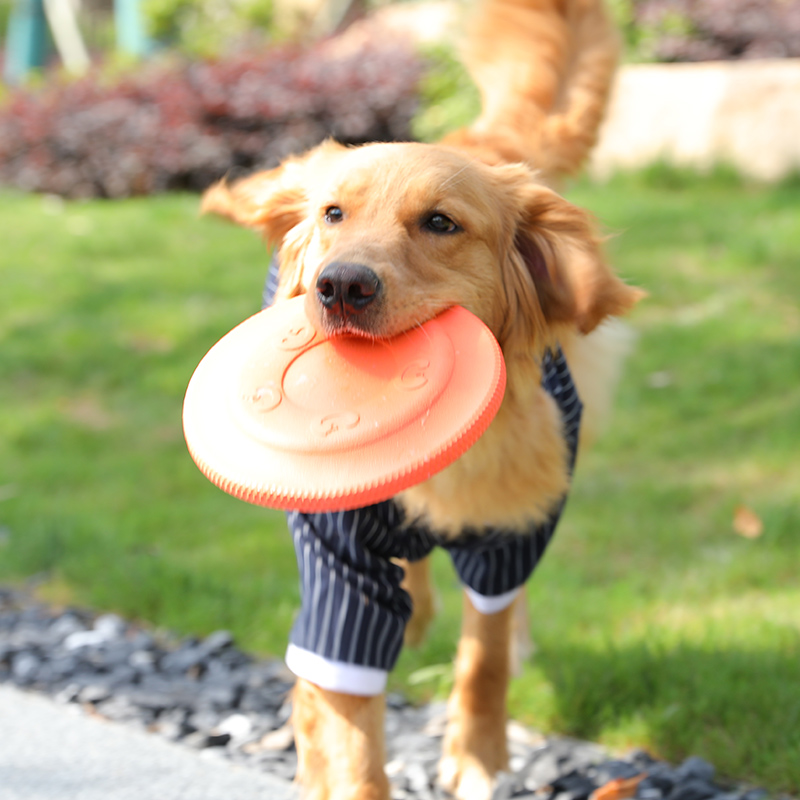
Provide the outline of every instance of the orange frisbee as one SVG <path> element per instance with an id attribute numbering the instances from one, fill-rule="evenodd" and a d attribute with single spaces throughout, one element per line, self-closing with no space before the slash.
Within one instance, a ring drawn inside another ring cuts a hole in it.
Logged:
<path id="1" fill-rule="evenodd" d="M 255 504 L 304 511 L 342 510 L 376 503 L 424 480 L 452 463 L 477 441 L 498 411 L 505 388 L 505 368 L 499 344 L 482 321 L 460 306 L 453 307 L 423 325 L 388 339 L 373 340 L 348 334 L 325 339 L 305 316 L 303 297 L 275 304 L 245 321 L 222 338 L 202 359 L 188 385 L 183 408 L 184 435 L 192 458 L 207 478 L 229 494 Z"/>

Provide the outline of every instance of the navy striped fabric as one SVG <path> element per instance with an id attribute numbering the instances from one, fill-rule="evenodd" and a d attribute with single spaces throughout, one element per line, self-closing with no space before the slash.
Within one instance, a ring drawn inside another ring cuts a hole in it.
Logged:
<path id="1" fill-rule="evenodd" d="M 279 271 L 277 257 L 273 256 L 268 274 L 263 288 L 262 297 L 262 309 L 266 308 L 274 302 L 275 295 L 277 291 L 279 283 Z"/>
<path id="2" fill-rule="evenodd" d="M 479 594 L 492 598 L 524 585 L 541 558 L 551 538 L 566 501 L 564 497 L 544 524 L 532 524 L 524 533 L 516 529 L 465 530 L 456 540 L 442 539 L 420 523 L 405 519 L 403 511 L 393 499 L 352 511 L 316 513 L 289 512 L 287 517 L 293 537 L 301 582 L 302 605 L 289 639 L 295 645 L 330 660 L 390 671 L 400 653 L 404 631 L 412 609 L 410 597 L 400 586 L 404 571 L 391 559 L 404 558 L 413 561 L 426 557 L 436 545 L 447 549 L 462 583 Z M 547 353 L 542 364 L 542 386 L 555 400 L 561 412 L 570 456 L 570 471 L 574 467 L 582 406 L 561 350 Z M 276 271 L 273 264 L 264 294 L 265 306 L 273 300 Z"/>

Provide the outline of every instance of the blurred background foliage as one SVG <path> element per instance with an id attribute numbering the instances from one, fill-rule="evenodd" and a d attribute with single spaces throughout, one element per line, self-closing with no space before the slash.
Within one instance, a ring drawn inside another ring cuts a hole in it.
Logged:
<path id="1" fill-rule="evenodd" d="M 800 53 L 800 0 L 606 0 L 624 35 L 627 59 L 633 61 L 695 61 L 721 59 L 799 57 Z M 310 31 L 320 31 L 310 23 L 314 14 L 333 6 L 337 10 L 332 19 L 349 21 L 391 4 L 383 0 L 352 0 L 344 5 L 338 0 L 314 4 L 311 0 L 141 0 L 149 34 L 160 46 L 194 57 L 216 57 L 249 47 L 259 47 L 288 38 L 307 38 Z M 78 0 L 78 12 L 82 33 L 92 51 L 102 53 L 113 49 L 113 0 Z M 0 31 L 4 32 L 15 0 L 0 0 Z M 294 9 L 295 25 L 289 26 L 287 9 Z M 454 5 L 469 5 L 465 0 L 454 0 Z"/>
<path id="2" fill-rule="evenodd" d="M 796 0 L 609 0 L 610 7 L 625 35 L 628 59 L 635 61 L 691 61 L 740 58 L 795 57 L 800 56 L 800 2 Z M 192 54 L 217 54 L 233 41 L 259 34 L 268 38 L 287 33 L 279 29 L 275 0 L 145 0 L 145 10 L 153 36 Z M 359 7 L 367 11 L 387 4 L 378 0 L 368 0 Z"/>
<path id="3" fill-rule="evenodd" d="M 329 37 L 302 36 L 315 25 L 309 16 L 333 7 L 333 19 L 350 21 L 382 7 L 376 0 L 358 0 L 342 5 L 333 0 L 316 9 L 299 0 L 292 36 L 285 9 L 296 6 L 271 0 L 142 0 L 149 34 L 156 46 L 144 64 L 114 53 L 113 0 L 82 0 L 79 10 L 81 30 L 94 62 L 91 71 L 78 79 L 54 68 L 18 88 L 0 93 L 0 185 L 70 197 L 122 197 L 174 190 L 200 190 L 230 172 L 270 167 L 290 153 L 300 151 L 331 135 L 345 143 L 416 138 L 427 142 L 468 121 L 478 112 L 478 95 L 449 41 L 421 47 L 388 27 L 367 30 L 340 24 L 341 31 Z M 628 61 L 734 59 L 800 56 L 800 0 L 610 0 L 610 7 L 623 33 Z M 0 0 L 0 25 L 7 21 L 12 0 Z M 420 5 L 396 3 L 413 14 Z"/>
<path id="4" fill-rule="evenodd" d="M 609 0 L 610 6 L 624 34 L 628 59 L 632 61 L 650 61 L 668 62 L 800 57 L 800 3 L 796 0 Z"/>
<path id="5" fill-rule="evenodd" d="M 144 0 L 143 7 L 149 26 L 151 35 L 159 41 L 190 55 L 205 57 L 218 55 L 236 42 L 246 41 L 252 45 L 268 40 L 275 35 L 273 0 Z"/>

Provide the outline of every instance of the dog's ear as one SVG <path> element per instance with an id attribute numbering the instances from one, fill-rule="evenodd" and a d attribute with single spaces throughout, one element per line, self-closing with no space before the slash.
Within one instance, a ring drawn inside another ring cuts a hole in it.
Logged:
<path id="1" fill-rule="evenodd" d="M 517 180 L 514 194 L 517 217 L 514 241 L 515 260 L 523 265 L 532 281 L 545 325 L 572 324 L 583 333 L 589 333 L 607 317 L 621 315 L 629 311 L 644 294 L 641 290 L 628 286 L 612 272 L 604 258 L 599 237 L 589 214 L 566 200 L 550 189 L 536 182 L 529 173 L 520 181 L 520 168 L 515 167 Z"/>
<path id="2" fill-rule="evenodd" d="M 247 177 L 230 182 L 225 179 L 213 185 L 204 193 L 201 204 L 201 213 L 213 213 L 226 217 L 239 224 L 260 232 L 269 246 L 280 246 L 288 232 L 303 221 L 307 215 L 308 188 L 326 160 L 345 149 L 333 141 L 328 141 L 303 155 L 289 158 L 275 169 L 257 172 Z"/>
<path id="3" fill-rule="evenodd" d="M 259 172 L 231 183 L 225 179 L 213 185 L 204 193 L 201 204 L 201 212 L 217 214 L 261 233 L 270 246 L 279 245 L 285 235 L 302 220 L 305 214 L 306 199 L 302 184 L 293 180 L 287 174 L 287 164 L 272 170 Z"/>

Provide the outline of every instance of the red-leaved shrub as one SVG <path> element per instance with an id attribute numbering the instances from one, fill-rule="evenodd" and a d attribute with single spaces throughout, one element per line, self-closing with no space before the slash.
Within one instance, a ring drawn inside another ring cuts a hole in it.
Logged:
<path id="1" fill-rule="evenodd" d="M 649 30 L 653 39 L 651 56 L 661 61 L 692 61 L 800 57 L 800 0 L 634 0 L 634 21 L 642 30 Z"/>
<path id="2" fill-rule="evenodd" d="M 273 166 L 286 155 L 303 150 L 330 136 L 344 143 L 409 139 L 409 125 L 417 104 L 417 88 L 422 72 L 422 61 L 404 46 L 364 42 L 344 47 L 334 39 L 307 48 L 279 47 L 265 54 L 179 65 L 153 64 L 112 83 L 95 74 L 72 83 L 31 91 L 16 91 L 0 109 L 0 184 L 70 197 L 119 197 L 175 190 L 200 190 L 228 172 Z"/>

